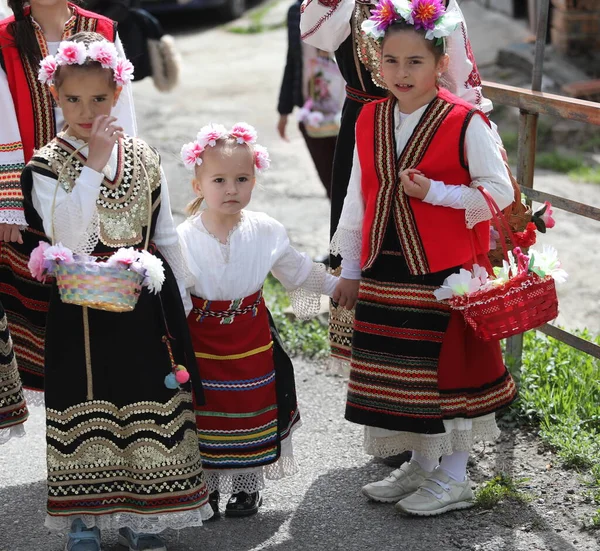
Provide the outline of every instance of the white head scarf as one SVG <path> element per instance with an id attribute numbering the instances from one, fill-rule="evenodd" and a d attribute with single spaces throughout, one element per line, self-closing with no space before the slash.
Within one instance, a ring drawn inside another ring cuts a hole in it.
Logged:
<path id="1" fill-rule="evenodd" d="M 493 107 L 492 102 L 483 96 L 480 76 L 478 71 L 468 35 L 466 22 L 456 0 L 449 0 L 447 12 L 455 11 L 460 17 L 461 23 L 446 40 L 447 50 L 450 59 L 447 72 L 442 75 L 441 85 L 457 96 L 470 103 L 485 113 L 489 113 Z"/>

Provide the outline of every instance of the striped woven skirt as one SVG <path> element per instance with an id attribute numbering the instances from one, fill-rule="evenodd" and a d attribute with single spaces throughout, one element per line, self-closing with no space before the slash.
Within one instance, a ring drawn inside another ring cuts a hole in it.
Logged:
<path id="1" fill-rule="evenodd" d="M 264 477 L 277 479 L 294 473 L 296 468 L 291 447 L 291 434 L 299 421 L 292 365 L 284 351 L 262 297 L 262 291 L 248 297 L 230 301 L 213 301 L 192 297 L 194 307 L 188 318 L 193 343 L 204 391 L 205 405 L 195 407 L 200 451 L 210 491 L 217 490 L 225 493 L 252 492 L 264 487 Z"/>
<path id="2" fill-rule="evenodd" d="M 15 357 L 11 336 L 8 327 L 7 319 L 2 305 L 0 303 L 0 443 L 8 437 L 8 429 L 24 423 L 28 416 L 28 410 L 24 398 L 23 391 Z"/>
<path id="3" fill-rule="evenodd" d="M 437 301 L 433 293 L 456 268 L 422 276 L 410 276 L 405 260 L 399 253 L 383 252 L 370 270 L 363 273 L 356 308 L 346 414 L 346 418 L 353 422 L 390 431 L 428 435 L 448 433 L 448 420 L 481 418 L 507 405 L 515 398 L 516 390 L 513 380 L 503 364 L 498 342 L 485 343 L 475 337 L 458 314 L 450 311 L 448 306 Z M 415 449 L 415 437 L 406 437 L 404 449 Z M 403 449 L 394 449 L 390 453 L 400 453 Z M 495 432 L 488 427 L 487 432 Z"/>

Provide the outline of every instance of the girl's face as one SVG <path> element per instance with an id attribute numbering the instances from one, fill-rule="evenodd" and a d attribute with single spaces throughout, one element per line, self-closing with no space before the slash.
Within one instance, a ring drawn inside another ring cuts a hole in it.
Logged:
<path id="1" fill-rule="evenodd" d="M 237 145 L 231 146 L 217 143 L 216 147 L 208 147 L 202 155 L 203 162 L 201 166 L 196 167 L 195 178 L 193 182 L 193 187 L 197 194 L 203 196 L 209 210 L 225 215 L 236 215 L 249 204 L 255 183 L 255 171 L 253 155 L 246 145 Z"/>
<path id="2" fill-rule="evenodd" d="M 69 127 L 69 134 L 74 137 L 85 141 L 89 140 L 94 119 L 101 115 L 110 115 L 112 109 L 116 104 L 121 91 L 121 87 L 115 87 L 110 70 L 106 69 L 95 69 L 85 70 L 61 67 L 61 82 L 59 88 L 50 88 L 57 103 L 62 109 L 64 118 Z"/>
<path id="3" fill-rule="evenodd" d="M 432 101 L 437 94 L 436 84 L 438 76 L 446 70 L 449 58 L 446 54 L 437 61 L 434 54 L 427 44 L 423 36 L 411 30 L 396 31 L 385 38 L 382 51 L 382 68 L 381 72 L 386 86 L 397 99 L 401 110 L 406 113 L 410 113 Z"/>

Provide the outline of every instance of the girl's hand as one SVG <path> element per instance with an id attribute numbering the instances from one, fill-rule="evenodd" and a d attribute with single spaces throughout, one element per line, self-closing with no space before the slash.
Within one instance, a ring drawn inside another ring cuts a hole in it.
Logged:
<path id="1" fill-rule="evenodd" d="M 21 244 L 23 243 L 23 241 L 20 229 L 18 225 L 12 224 L 0 223 L 0 241 L 7 242 L 17 242 Z"/>
<path id="2" fill-rule="evenodd" d="M 280 117 L 277 125 L 277 129 L 280 136 L 284 141 L 289 141 L 286 134 L 286 129 L 288 121 L 288 115 L 280 115 Z"/>
<path id="3" fill-rule="evenodd" d="M 340 277 L 335 289 L 332 299 L 341 306 L 344 307 L 348 310 L 352 310 L 356 303 L 359 288 L 360 280 L 347 279 Z"/>
<path id="4" fill-rule="evenodd" d="M 123 137 L 123 128 L 114 124 L 117 118 L 105 115 L 100 115 L 93 121 L 89 142 L 89 153 L 86 165 L 97 172 L 101 172 L 107 164 L 110 158 L 111 153 L 115 143 L 119 137 Z"/>
<path id="5" fill-rule="evenodd" d="M 400 173 L 400 178 L 404 191 L 406 195 L 422 200 L 425 198 L 431 186 L 431 181 L 422 174 L 419 170 L 413 169 L 406 169 Z"/>

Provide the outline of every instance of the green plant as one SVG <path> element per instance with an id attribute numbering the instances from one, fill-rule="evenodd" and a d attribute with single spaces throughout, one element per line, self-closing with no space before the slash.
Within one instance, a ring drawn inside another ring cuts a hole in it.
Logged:
<path id="1" fill-rule="evenodd" d="M 270 310 L 287 351 L 291 355 L 300 355 L 314 359 L 322 359 L 329 355 L 328 328 L 317 320 L 304 321 L 292 319 L 286 315 L 285 311 L 289 306 L 289 300 L 286 292 L 282 285 L 270 274 L 264 285 L 264 294 L 266 303 Z"/>
<path id="2" fill-rule="evenodd" d="M 600 184 L 600 167 L 597 166 L 593 167 L 585 166 L 581 166 L 572 170 L 568 174 L 571 179 L 578 181 L 592 183 L 596 184 Z"/>
<path id="3" fill-rule="evenodd" d="M 501 502 L 510 499 L 525 502 L 530 500 L 530 496 L 518 488 L 528 479 L 520 479 L 516 480 L 505 473 L 501 473 L 492 479 L 487 481 L 478 488 L 475 498 L 476 505 L 482 508 L 487 509 L 492 508 Z"/>
<path id="4" fill-rule="evenodd" d="M 523 362 L 519 375 L 519 399 L 512 408 L 522 420 L 539 426 L 542 439 L 554 448 L 565 466 L 589 473 L 590 496 L 600 504 L 600 416 L 600 360 L 585 354 L 556 340 L 535 332 L 525 333 L 524 341 Z M 577 333 L 581 338 L 600 344 L 600 337 L 593 338 L 588 331 L 582 331 Z M 595 523 L 600 527 L 600 508 Z M 508 366 L 513 371 L 515 366 Z"/>
<path id="5" fill-rule="evenodd" d="M 581 158 L 577 156 L 567 155 L 554 151 L 550 152 L 541 152 L 536 155 L 536 167 L 563 173 L 568 173 L 573 170 L 579 169 L 584 166 Z"/>

